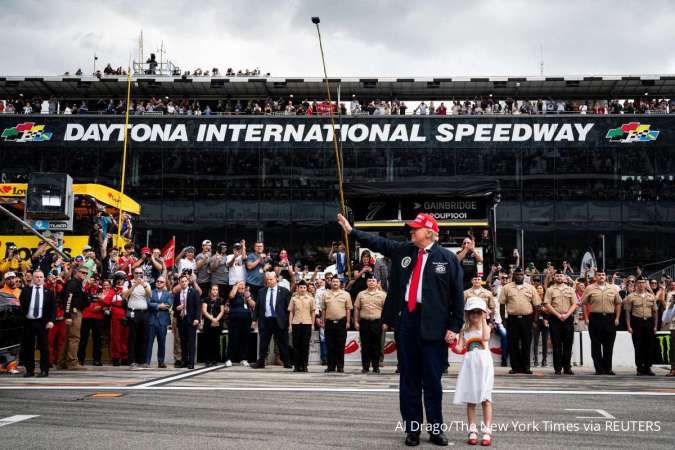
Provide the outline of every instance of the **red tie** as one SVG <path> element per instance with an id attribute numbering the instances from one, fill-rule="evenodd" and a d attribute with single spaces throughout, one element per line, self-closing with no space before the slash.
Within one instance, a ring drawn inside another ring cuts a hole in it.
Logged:
<path id="1" fill-rule="evenodd" d="M 425 253 L 425 249 L 420 249 L 418 253 L 416 264 L 414 268 L 409 288 L 408 295 L 408 311 L 412 312 L 415 310 L 417 302 L 417 294 L 423 263 L 423 258 Z"/>

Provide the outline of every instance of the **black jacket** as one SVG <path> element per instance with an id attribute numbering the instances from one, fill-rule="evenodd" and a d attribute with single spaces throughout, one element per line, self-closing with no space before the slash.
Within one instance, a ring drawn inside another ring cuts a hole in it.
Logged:
<path id="1" fill-rule="evenodd" d="M 51 322 L 55 322 L 56 301 L 53 292 L 43 286 L 43 310 L 41 319 L 43 323 Z M 19 299 L 21 311 L 24 317 L 28 314 L 33 293 L 33 287 L 24 287 L 21 291 Z"/>
<path id="2" fill-rule="evenodd" d="M 192 287 L 188 287 L 186 302 L 186 314 L 185 319 L 191 323 L 195 320 L 199 320 L 201 316 L 201 301 L 196 291 Z M 173 305 L 174 316 L 179 320 L 181 316 L 181 312 L 176 309 L 181 304 L 180 297 L 180 290 L 178 293 L 174 294 Z"/>
<path id="3" fill-rule="evenodd" d="M 275 310 L 278 327 L 284 329 L 288 329 L 288 308 L 290 301 L 290 292 L 285 288 L 277 285 L 277 294 L 275 300 Z M 253 314 L 253 320 L 257 321 L 259 327 L 264 326 L 264 322 L 266 307 L 266 303 L 268 288 L 259 289 L 255 310 Z"/>
<path id="4" fill-rule="evenodd" d="M 443 340 L 448 329 L 459 333 L 464 321 L 463 271 L 455 254 L 437 244 L 433 244 L 429 251 L 422 279 L 422 297 L 423 301 L 421 331 L 421 338 L 425 340 Z M 391 270 L 389 288 L 381 317 L 384 323 L 392 327 L 396 327 L 402 310 L 406 307 L 405 300 L 406 288 L 416 263 L 419 249 L 410 242 L 400 242 L 388 239 L 369 233 L 353 229 L 351 235 L 365 246 L 390 258 L 391 262 Z"/>

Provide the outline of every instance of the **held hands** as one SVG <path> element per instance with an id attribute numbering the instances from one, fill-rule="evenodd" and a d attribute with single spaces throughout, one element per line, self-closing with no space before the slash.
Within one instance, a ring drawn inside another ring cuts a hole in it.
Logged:
<path id="1" fill-rule="evenodd" d="M 448 330 L 446 333 L 445 339 L 446 343 L 450 344 L 451 343 L 457 339 L 457 335 L 452 330 Z"/>

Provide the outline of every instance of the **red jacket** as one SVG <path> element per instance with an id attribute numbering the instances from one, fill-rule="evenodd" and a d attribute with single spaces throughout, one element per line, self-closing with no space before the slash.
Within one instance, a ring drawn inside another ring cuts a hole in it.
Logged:
<path id="1" fill-rule="evenodd" d="M 122 319 L 126 316 L 126 312 L 124 300 L 121 294 L 122 290 L 117 288 L 111 288 L 103 300 L 104 305 L 110 307 L 111 314 L 111 318 L 116 319 Z"/>
<path id="2" fill-rule="evenodd" d="M 92 302 L 85 308 L 83 312 L 82 317 L 86 319 L 90 319 L 103 320 L 104 316 L 103 308 L 105 305 L 103 299 L 97 293 L 98 286 L 94 284 L 92 285 L 88 285 L 85 290 L 89 290 L 92 295 L 96 295 L 97 301 Z"/>

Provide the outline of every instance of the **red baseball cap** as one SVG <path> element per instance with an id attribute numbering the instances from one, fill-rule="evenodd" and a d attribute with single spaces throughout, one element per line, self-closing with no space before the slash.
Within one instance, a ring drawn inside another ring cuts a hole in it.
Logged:
<path id="1" fill-rule="evenodd" d="M 439 229 L 436 219 L 432 216 L 428 214 L 424 213 L 419 213 L 413 221 L 409 221 L 405 224 L 409 227 L 417 229 L 418 228 L 426 228 L 438 233 Z"/>
<path id="2" fill-rule="evenodd" d="M 152 252 L 150 248 L 146 246 L 141 249 L 141 254 L 149 253 L 153 253 Z"/>

